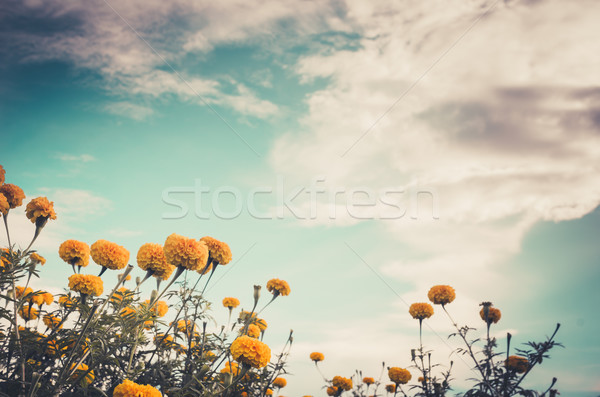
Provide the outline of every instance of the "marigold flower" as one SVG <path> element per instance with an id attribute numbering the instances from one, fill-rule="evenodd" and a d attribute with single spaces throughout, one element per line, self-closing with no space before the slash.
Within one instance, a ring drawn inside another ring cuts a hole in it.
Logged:
<path id="1" fill-rule="evenodd" d="M 39 310 L 36 309 L 30 305 L 23 305 L 19 311 L 19 315 L 26 321 L 34 320 L 38 318 L 39 316 Z"/>
<path id="2" fill-rule="evenodd" d="M 337 394 L 338 388 L 336 387 L 327 387 L 326 392 L 328 396 L 335 396 Z"/>
<path id="3" fill-rule="evenodd" d="M 100 296 L 103 292 L 103 283 L 101 277 L 90 275 L 74 274 L 69 277 L 69 288 L 74 291 L 87 295 Z"/>
<path id="4" fill-rule="evenodd" d="M 333 386 L 340 388 L 346 391 L 351 390 L 353 386 L 352 380 L 348 378 L 346 378 L 339 376 L 334 376 L 333 380 L 332 381 Z"/>
<path id="5" fill-rule="evenodd" d="M 207 245 L 210 255 L 211 259 L 215 262 L 221 265 L 225 265 L 229 263 L 232 258 L 232 254 L 229 246 L 225 243 L 211 237 L 205 236 L 199 240 L 203 242 Z"/>
<path id="6" fill-rule="evenodd" d="M 362 382 L 368 385 L 374 384 L 375 382 L 374 378 L 370 377 L 364 377 L 362 381 L 364 381 Z"/>
<path id="7" fill-rule="evenodd" d="M 51 314 L 47 314 L 43 316 L 43 321 L 46 326 L 51 329 L 58 329 L 62 328 L 62 326 L 61 319 Z"/>
<path id="8" fill-rule="evenodd" d="M 62 344 L 55 340 L 48 340 L 47 343 L 46 349 L 46 353 L 51 356 L 59 356 L 65 355 L 69 347 L 68 345 Z"/>
<path id="9" fill-rule="evenodd" d="M 156 302 L 151 310 L 154 312 L 157 317 L 161 317 L 165 316 L 168 311 L 169 308 L 166 302 L 161 300 L 161 301 Z M 150 300 L 146 300 L 144 304 L 149 305 L 150 304 Z"/>
<path id="10" fill-rule="evenodd" d="M 395 393 L 397 388 L 397 385 L 395 384 L 389 384 L 385 386 L 386 391 L 389 393 Z"/>
<path id="11" fill-rule="evenodd" d="M 196 332 L 196 326 L 193 320 L 178 320 L 178 321 L 175 328 L 175 332 L 178 332 L 190 334 L 190 335 Z"/>
<path id="12" fill-rule="evenodd" d="M 318 352 L 314 352 L 310 354 L 310 359 L 316 363 L 324 360 L 324 356 L 322 353 Z"/>
<path id="13" fill-rule="evenodd" d="M 506 367 L 510 370 L 513 370 L 518 373 L 524 373 L 528 370 L 529 366 L 529 362 L 528 362 L 527 358 L 519 356 L 513 355 L 508 357 L 508 358 L 505 362 Z"/>
<path id="14" fill-rule="evenodd" d="M 263 332 L 267 329 L 267 322 L 263 319 L 257 318 L 253 320 L 253 324 L 257 325 L 262 333 Z"/>
<path id="15" fill-rule="evenodd" d="M 418 377 L 418 382 L 422 383 L 426 382 L 426 378 L 423 377 L 423 376 L 419 376 L 421 377 Z"/>
<path id="16" fill-rule="evenodd" d="M 111 297 L 110 300 L 113 303 L 117 303 L 115 304 L 121 303 L 126 296 L 129 298 L 131 297 L 131 290 L 125 287 L 119 287 Z"/>
<path id="17" fill-rule="evenodd" d="M 220 373 L 230 373 L 233 375 L 238 375 L 240 372 L 239 365 L 235 362 L 231 362 L 227 361 L 223 369 L 221 369 Z"/>
<path id="18" fill-rule="evenodd" d="M 287 282 L 286 281 L 274 278 L 268 281 L 267 286 L 268 291 L 273 293 L 274 297 L 280 295 L 285 296 L 289 295 L 291 291 L 289 286 Z"/>
<path id="19" fill-rule="evenodd" d="M 269 363 L 271 356 L 271 349 L 264 343 L 254 338 L 244 335 L 239 337 L 231 344 L 230 349 L 233 358 L 237 361 L 251 366 L 255 368 L 263 368 Z"/>
<path id="20" fill-rule="evenodd" d="M 240 302 L 237 298 L 231 297 L 225 297 L 222 302 L 223 306 L 230 309 L 237 308 L 235 307 L 239 306 Z"/>
<path id="21" fill-rule="evenodd" d="M 80 381 L 86 386 L 92 383 L 95 378 L 93 371 L 88 371 L 89 367 L 85 364 L 83 363 L 81 364 L 80 364 L 72 375 L 70 380 L 76 380 L 81 376 L 83 376 Z M 74 362 L 71 366 L 71 371 L 75 367 L 75 363 Z"/>
<path id="22" fill-rule="evenodd" d="M 435 304 L 439 304 L 444 305 L 452 302 L 455 298 L 455 290 L 451 286 L 445 285 L 436 285 L 429 290 L 428 295 L 428 299 Z"/>
<path id="23" fill-rule="evenodd" d="M 166 347 L 170 347 L 174 342 L 173 337 L 169 335 L 168 334 L 165 338 L 164 334 L 158 334 L 154 337 L 154 341 L 155 345 L 159 346 L 159 344 L 164 346 Z"/>
<path id="24" fill-rule="evenodd" d="M 427 303 L 412 303 L 409 309 L 409 313 L 413 318 L 421 320 L 431 317 L 434 313 L 433 307 Z"/>
<path id="25" fill-rule="evenodd" d="M 41 306 L 45 304 L 49 305 L 53 303 L 54 299 L 53 295 L 47 292 L 42 292 L 44 293 L 38 293 L 30 298 L 30 302 L 39 306 Z M 37 291 L 40 292 L 42 291 Z"/>
<path id="26" fill-rule="evenodd" d="M 287 385 L 287 381 L 285 378 L 281 377 L 278 377 L 273 380 L 272 384 L 274 387 L 281 388 L 285 387 Z"/>
<path id="27" fill-rule="evenodd" d="M 163 397 L 159 390 L 149 385 L 142 385 L 138 384 L 126 379 L 123 383 L 114 388 L 113 397 Z"/>
<path id="28" fill-rule="evenodd" d="M 128 250 L 118 244 L 105 240 L 100 239 L 91 245 L 91 255 L 94 262 L 108 269 L 117 270 L 124 268 L 128 263 L 130 254 Z"/>
<path id="29" fill-rule="evenodd" d="M 397 384 L 406 384 L 410 380 L 412 376 L 410 372 L 407 370 L 402 368 L 396 367 L 392 367 L 388 369 L 388 375 L 391 381 Z"/>
<path id="30" fill-rule="evenodd" d="M 22 205 L 22 201 L 26 197 L 23 191 L 19 186 L 12 184 L 4 184 L 0 186 L 0 193 L 4 195 L 9 205 L 10 209 L 13 209 L 17 207 Z"/>
<path id="31" fill-rule="evenodd" d="M 89 264 L 90 251 L 90 247 L 86 243 L 75 240 L 66 240 L 60 245 L 59 250 L 59 255 L 63 261 L 71 265 L 84 267 Z"/>
<path id="32" fill-rule="evenodd" d="M 166 280 L 170 277 L 176 267 L 167 262 L 163 248 L 160 244 L 150 243 L 146 243 L 139 248 L 137 255 L 137 262 L 139 267 L 143 270 L 152 272 L 152 276 L 159 279 Z"/>
<path id="33" fill-rule="evenodd" d="M 128 307 L 123 308 L 120 313 L 120 316 L 124 318 L 128 318 L 136 315 L 136 310 L 133 308 L 128 306 Z"/>
<path id="34" fill-rule="evenodd" d="M 37 223 L 39 218 L 41 223 L 42 222 L 49 219 L 56 220 L 56 214 L 54 210 L 53 203 L 48 200 L 47 197 L 39 197 L 33 199 L 27 204 L 26 209 L 26 214 L 27 218 L 31 220 L 32 223 Z"/>
<path id="35" fill-rule="evenodd" d="M 15 297 L 18 299 L 33 293 L 33 292 L 32 288 L 28 287 L 26 288 L 21 286 L 17 286 L 15 290 Z"/>
<path id="36" fill-rule="evenodd" d="M 273 394 L 273 390 L 269 388 L 267 389 L 265 394 L 268 396 L 274 395 Z"/>
<path id="37" fill-rule="evenodd" d="M 241 310 L 239 314 L 239 318 L 242 322 L 246 322 L 250 317 L 253 319 L 255 319 L 257 315 L 255 312 L 251 312 L 253 313 L 243 310 Z"/>
<path id="38" fill-rule="evenodd" d="M 60 305 L 68 309 L 69 309 L 75 304 L 74 301 L 68 296 L 64 295 L 59 297 L 58 302 Z"/>
<path id="39" fill-rule="evenodd" d="M 10 209 L 10 205 L 5 195 L 1 193 L 0 194 L 0 213 L 3 213 L 1 214 L 6 215 Z"/>
<path id="40" fill-rule="evenodd" d="M 261 332 L 260 328 L 256 325 L 252 324 L 250 324 L 247 329 L 246 334 L 247 335 L 253 338 L 257 338 L 260 336 Z"/>
<path id="41" fill-rule="evenodd" d="M 484 308 L 483 307 L 480 311 L 480 316 L 482 320 L 489 324 L 494 323 L 494 324 L 498 322 L 501 318 L 501 312 L 499 309 L 492 307 L 488 307 L 487 319 L 486 317 Z"/>
<path id="42" fill-rule="evenodd" d="M 206 267 L 208 259 L 208 249 L 205 243 L 173 233 L 166 240 L 163 249 L 167 262 L 175 266 L 194 271 L 201 270 Z"/>
<path id="43" fill-rule="evenodd" d="M 30 254 L 29 259 L 32 263 L 44 265 L 46 263 L 46 259 L 40 255 L 34 252 L 35 253 Z"/>

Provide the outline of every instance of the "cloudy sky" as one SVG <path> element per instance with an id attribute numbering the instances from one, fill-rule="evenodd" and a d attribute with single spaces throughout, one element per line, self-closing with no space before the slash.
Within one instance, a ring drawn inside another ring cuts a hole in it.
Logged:
<path id="1" fill-rule="evenodd" d="M 307 356 L 313 350 L 325 353 L 324 374 L 350 376 L 356 368 L 377 377 L 381 364 L 409 367 L 410 349 L 418 344 L 418 324 L 407 315 L 408 303 L 425 300 L 430 285 L 449 284 L 457 288 L 457 300 L 449 307 L 459 322 L 483 328 L 477 314 L 479 301 L 491 300 L 503 313 L 495 335 L 512 332 L 518 343 L 542 339 L 560 322 L 559 339 L 565 346 L 531 376 L 530 385 L 542 389 L 556 375 L 559 389 L 568 395 L 595 396 L 600 392 L 599 294 L 600 164 L 600 48 L 597 1 L 508 0 L 384 1 L 199 1 L 187 0 L 71 1 L 11 0 L 0 3 L 0 116 L 2 139 L 0 162 L 7 171 L 7 181 L 22 186 L 29 198 L 44 194 L 54 201 L 60 219 L 48 225 L 36 248 L 49 259 L 39 283 L 62 288 L 71 269 L 58 259 L 57 246 L 69 237 L 92 243 L 101 237 L 122 244 L 134 254 L 144 242 L 162 242 L 172 232 L 198 238 L 208 234 L 230 243 L 235 257 L 208 292 L 208 299 L 237 296 L 249 307 L 253 286 L 274 277 L 288 279 L 293 293 L 269 308 L 265 317 L 271 328 L 265 340 L 276 349 L 292 328 L 295 335 L 286 395 L 321 394 L 321 380 Z M 425 345 L 435 349 L 440 364 L 454 358 L 456 378 L 470 377 L 468 364 L 450 353 L 459 341 L 444 338 L 452 328 L 439 310 L 424 329 Z M 32 232 L 31 225 L 14 214 L 10 225 L 23 244 Z M 215 317 L 227 318 L 217 304 Z"/>

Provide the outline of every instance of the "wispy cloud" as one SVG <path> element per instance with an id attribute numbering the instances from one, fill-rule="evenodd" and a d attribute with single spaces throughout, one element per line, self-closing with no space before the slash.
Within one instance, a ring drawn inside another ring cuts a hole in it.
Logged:
<path id="1" fill-rule="evenodd" d="M 59 159 L 66 162 L 78 162 L 85 163 L 89 162 L 96 161 L 95 157 L 89 154 L 74 155 L 70 154 L 60 154 L 56 156 Z"/>
<path id="2" fill-rule="evenodd" d="M 155 113 L 152 108 L 140 105 L 125 101 L 120 102 L 116 102 L 105 105 L 104 109 L 110 113 L 134 119 L 140 121 L 146 119 Z"/>

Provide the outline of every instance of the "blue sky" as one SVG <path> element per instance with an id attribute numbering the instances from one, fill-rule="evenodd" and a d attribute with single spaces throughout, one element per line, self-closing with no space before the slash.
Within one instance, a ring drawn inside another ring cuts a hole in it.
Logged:
<path id="1" fill-rule="evenodd" d="M 30 198 L 44 194 L 56 203 L 59 219 L 48 225 L 37 247 L 49 260 L 42 273 L 43 281 L 61 289 L 70 269 L 58 259 L 58 244 L 71 237 L 92 243 L 101 237 L 124 245 L 133 255 L 144 242 L 161 242 L 173 232 L 193 237 L 210 235 L 230 243 L 235 259 L 207 296 L 217 302 L 225 296 L 237 296 L 249 306 L 253 286 L 274 277 L 289 280 L 293 293 L 268 309 L 269 345 L 281 347 L 290 328 L 296 332 L 286 395 L 322 395 L 320 378 L 307 357 L 312 350 L 325 352 L 324 372 L 329 376 L 350 376 L 356 368 L 375 376 L 383 359 L 390 365 L 409 366 L 409 350 L 418 343 L 416 323 L 408 316 L 406 303 L 425 300 L 428 287 L 439 283 L 455 285 L 458 298 L 450 308 L 459 321 L 481 327 L 477 303 L 490 299 L 503 313 L 497 334 L 513 333 L 518 342 L 542 338 L 561 322 L 558 340 L 566 344 L 530 378 L 540 388 L 556 374 L 560 391 L 599 394 L 598 291 L 600 170 L 598 29 L 593 15 L 599 11 L 597 2 L 460 1 L 444 2 L 252 2 L 132 1 L 122 5 L 108 1 L 45 3 L 32 0 L 1 5 L 0 113 L 3 140 L 0 162 L 7 171 L 7 182 L 19 184 Z M 423 335 L 445 363 L 453 343 L 437 338 L 450 332 L 449 322 L 437 312 Z M 15 214 L 9 221 L 23 244 L 33 230 Z M 469 373 L 466 364 L 458 362 L 456 378 Z M 173 200 L 183 203 L 189 211 L 180 214 Z M 209 190 L 201 195 L 192 194 L 197 184 Z M 215 316 L 225 318 L 217 304 Z"/>

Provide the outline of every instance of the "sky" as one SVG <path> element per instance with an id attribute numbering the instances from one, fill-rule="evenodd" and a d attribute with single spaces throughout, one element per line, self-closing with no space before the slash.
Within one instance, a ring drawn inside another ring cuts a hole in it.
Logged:
<path id="1" fill-rule="evenodd" d="M 352 375 L 356 368 L 376 378 L 382 365 L 409 367 L 410 349 L 418 346 L 418 323 L 408 315 L 408 304 L 427 301 L 427 290 L 437 284 L 453 285 L 458 297 L 448 308 L 459 323 L 472 325 L 484 333 L 478 303 L 491 300 L 503 313 L 493 332 L 501 343 L 510 331 L 516 344 L 543 339 L 561 322 L 557 340 L 565 345 L 531 374 L 528 385 L 544 390 L 555 375 L 562 395 L 597 396 L 600 392 L 599 289 L 600 171 L 600 49 L 597 1 L 509 0 L 347 1 L 202 1 L 190 0 L 70 1 L 10 0 L 0 3 L 0 114 L 1 130 L 0 163 L 6 170 L 7 183 L 21 185 L 28 197 L 47 196 L 55 205 L 59 219 L 49 223 L 34 247 L 49 260 L 41 272 L 40 287 L 63 289 L 71 269 L 58 258 L 58 246 L 66 239 L 115 241 L 129 249 L 132 260 L 143 242 L 162 242 L 172 233 L 198 238 L 209 234 L 231 245 L 234 261 L 218 271 L 205 296 L 214 302 L 214 317 L 226 322 L 226 311 L 218 304 L 224 296 L 236 296 L 249 309 L 254 286 L 275 277 L 289 281 L 292 293 L 277 300 L 263 315 L 270 325 L 265 340 L 277 353 L 292 328 L 295 332 L 285 396 L 324 395 L 322 379 L 307 356 L 314 350 L 326 354 L 321 367 L 327 377 Z M 424 343 L 444 366 L 453 358 L 455 379 L 471 376 L 468 363 L 449 353 L 460 344 L 445 337 L 453 328 L 439 307 L 424 328 Z M 14 240 L 26 246 L 34 230 L 18 209 L 8 217 Z M 455 388 L 469 387 L 461 379 Z"/>

